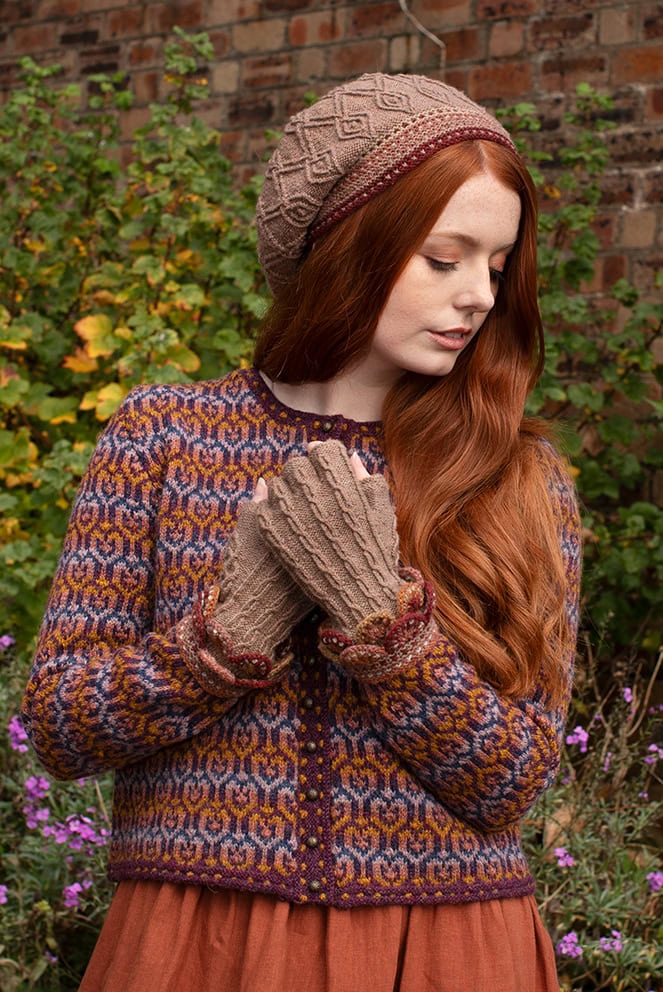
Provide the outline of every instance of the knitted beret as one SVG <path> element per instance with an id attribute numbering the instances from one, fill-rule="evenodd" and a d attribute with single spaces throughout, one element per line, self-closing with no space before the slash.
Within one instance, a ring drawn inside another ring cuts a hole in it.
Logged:
<path id="1" fill-rule="evenodd" d="M 336 224 L 438 150 L 463 141 L 477 139 L 490 140 L 514 149 L 512 139 L 496 119 L 459 90 L 426 76 L 366 74 L 332 90 L 290 120 L 269 163 L 256 212 L 259 258 L 272 291 L 277 291 L 291 280 L 308 247 Z"/>

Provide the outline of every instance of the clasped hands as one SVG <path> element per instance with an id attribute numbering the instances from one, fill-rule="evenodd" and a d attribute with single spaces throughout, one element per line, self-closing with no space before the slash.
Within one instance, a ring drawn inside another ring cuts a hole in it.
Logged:
<path id="1" fill-rule="evenodd" d="M 283 674 L 291 660 L 286 647 L 291 630 L 317 605 L 328 615 L 329 650 L 324 653 L 342 663 L 345 656 L 359 669 L 375 674 L 393 667 L 382 646 L 360 650 L 361 657 L 349 650 L 363 623 L 364 643 L 377 631 L 382 638 L 398 617 L 407 618 L 410 633 L 429 623 L 430 609 L 424 617 L 426 596 L 420 576 L 399 572 L 399 552 L 396 519 L 385 477 L 369 474 L 357 454 L 350 456 L 339 441 L 309 444 L 308 455 L 289 459 L 279 477 L 259 482 L 252 499 L 241 504 L 237 524 L 227 542 L 222 573 L 218 584 L 207 590 L 192 620 L 183 619 L 178 640 L 186 662 L 198 677 L 202 668 L 221 684 L 217 695 L 269 685 Z M 395 649 L 400 663 L 410 657 L 400 638 Z M 212 682 L 203 674 L 207 689 Z"/>

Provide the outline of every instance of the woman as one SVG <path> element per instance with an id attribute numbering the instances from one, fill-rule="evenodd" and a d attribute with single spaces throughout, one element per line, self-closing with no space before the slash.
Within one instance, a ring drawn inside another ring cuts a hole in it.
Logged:
<path id="1" fill-rule="evenodd" d="M 102 435 L 77 499 L 44 623 L 23 711 L 35 748 L 51 773 L 66 778 L 116 769 L 110 875 L 120 882 L 82 990 L 357 990 L 369 981 L 375 990 L 529 992 L 557 991 L 553 951 L 533 901 L 534 884 L 520 846 L 519 820 L 555 776 L 571 678 L 578 605 L 579 539 L 574 491 L 540 424 L 523 418 L 524 402 L 542 367 L 542 338 L 536 302 L 536 208 L 532 183 L 504 128 L 462 93 L 424 77 L 371 74 L 338 88 L 291 120 L 270 165 L 257 212 L 260 257 L 275 296 L 258 341 L 254 368 L 197 385 L 140 387 L 132 392 Z"/>

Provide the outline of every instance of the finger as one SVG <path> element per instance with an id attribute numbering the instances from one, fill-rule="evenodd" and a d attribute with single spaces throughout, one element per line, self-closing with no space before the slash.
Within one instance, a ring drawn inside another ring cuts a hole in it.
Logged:
<path id="1" fill-rule="evenodd" d="M 311 452 L 314 448 L 324 443 L 321 441 L 312 441 L 307 444 L 307 452 Z"/>
<path id="2" fill-rule="evenodd" d="M 254 493 L 252 498 L 252 502 L 259 503 L 267 499 L 268 495 L 268 488 L 264 479 L 260 477 L 256 485 Z"/>
<path id="3" fill-rule="evenodd" d="M 350 458 L 350 462 L 354 475 L 357 480 L 362 480 L 370 477 L 370 475 L 363 463 L 358 453 L 354 452 Z"/>

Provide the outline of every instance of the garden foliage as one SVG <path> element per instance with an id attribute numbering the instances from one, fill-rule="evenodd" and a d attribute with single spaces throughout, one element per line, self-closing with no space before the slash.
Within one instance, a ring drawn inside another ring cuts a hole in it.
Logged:
<path id="1" fill-rule="evenodd" d="M 251 359 L 252 335 L 268 298 L 255 253 L 254 209 L 259 180 L 235 188 L 230 163 L 219 152 L 219 134 L 195 115 L 207 92 L 202 65 L 213 56 L 206 36 L 179 37 L 166 49 L 167 98 L 151 108 L 150 121 L 120 150 L 120 113 L 132 103 L 121 77 L 91 76 L 85 100 L 78 86 L 60 85 L 57 71 L 23 59 L 21 82 L 0 109 L 0 587 L 4 630 L 0 630 L 0 715 L 9 735 L 1 755 L 0 990 L 75 989 L 111 892 L 103 874 L 110 781 L 56 784 L 41 774 L 16 717 L 34 640 L 76 488 L 100 429 L 133 384 L 213 378 Z M 566 989 L 652 990 L 663 967 L 656 919 L 663 879 L 654 851 L 660 805 L 660 703 L 647 688 L 654 676 L 663 614 L 663 512 L 653 499 L 655 474 L 663 469 L 660 436 L 663 372 L 653 357 L 662 333 L 663 308 L 620 280 L 608 294 L 582 293 L 592 281 L 599 244 L 593 229 L 600 200 L 600 176 L 608 164 L 602 133 L 612 111 L 608 100 L 581 86 L 569 127 L 570 140 L 553 161 L 535 151 L 538 123 L 533 107 L 521 105 L 504 114 L 530 162 L 542 197 L 540 295 L 548 342 L 547 366 L 530 408 L 559 421 L 583 505 L 586 554 L 578 695 L 568 737 L 565 773 L 527 821 L 527 841 L 541 887 L 543 915 L 554 936 Z"/>

